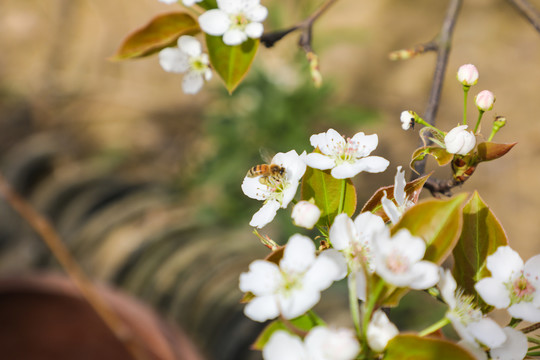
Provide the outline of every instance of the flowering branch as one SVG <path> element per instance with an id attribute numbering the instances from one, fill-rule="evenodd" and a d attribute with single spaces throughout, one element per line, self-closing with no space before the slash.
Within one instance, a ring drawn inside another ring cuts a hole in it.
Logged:
<path id="1" fill-rule="evenodd" d="M 435 41 L 437 44 L 437 57 L 435 70 L 431 89 L 427 107 L 423 117 L 427 123 L 434 125 L 440 99 L 444 76 L 446 69 L 451 46 L 451 40 L 454 28 L 460 8 L 462 4 L 462 0 L 451 0 L 444 20 L 440 32 Z M 415 163 L 415 169 L 421 177 L 425 172 L 425 160 Z M 429 144 L 430 140 L 426 138 L 423 139 Z M 413 171 L 413 177 L 415 176 Z"/>
<path id="2" fill-rule="evenodd" d="M 526 0 L 507 0 L 519 10 L 523 16 L 525 16 L 528 21 L 534 26 L 536 30 L 540 33 L 540 12 L 536 9 Z"/>
<path id="3" fill-rule="evenodd" d="M 63 268 L 78 288 L 84 297 L 114 335 L 125 347 L 135 360 L 146 360 L 147 356 L 126 325 L 104 300 L 76 261 L 71 255 L 58 234 L 48 221 L 14 191 L 5 178 L 0 173 L 0 192 L 15 211 L 17 211 L 40 236 Z"/>

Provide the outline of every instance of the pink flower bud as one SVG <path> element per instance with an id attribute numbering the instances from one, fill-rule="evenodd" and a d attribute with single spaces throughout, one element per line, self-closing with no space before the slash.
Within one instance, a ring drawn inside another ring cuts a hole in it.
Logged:
<path id="1" fill-rule="evenodd" d="M 470 64 L 465 64 L 467 65 L 462 65 L 458 70 L 457 74 L 457 78 L 459 82 L 466 86 L 471 86 L 476 84 L 479 76 L 477 68 L 474 65 Z"/>
<path id="2" fill-rule="evenodd" d="M 308 201 L 302 200 L 295 205 L 292 211 L 292 218 L 295 225 L 303 227 L 308 229 L 312 229 L 319 219 L 321 214 L 320 210 L 317 206 L 312 203 Z"/>
<path id="3" fill-rule="evenodd" d="M 462 125 L 458 126 L 447 133 L 444 139 L 445 144 L 447 152 L 453 154 L 466 155 L 475 147 L 476 143 L 475 135 L 471 132 L 466 130 L 468 125 Z"/>
<path id="4" fill-rule="evenodd" d="M 495 97 L 493 93 L 491 91 L 487 90 L 483 90 L 476 96 L 475 101 L 477 106 L 479 110 L 486 111 L 488 111 L 492 109 L 495 101 Z"/>

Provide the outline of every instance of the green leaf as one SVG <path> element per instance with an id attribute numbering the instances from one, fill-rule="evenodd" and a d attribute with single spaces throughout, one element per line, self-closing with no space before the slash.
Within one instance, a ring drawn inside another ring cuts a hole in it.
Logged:
<path id="1" fill-rule="evenodd" d="M 474 356 L 466 350 L 456 344 L 446 340 L 428 337 L 421 337 L 410 334 L 402 334 L 395 337 L 388 343 L 383 360 L 469 360 L 475 360 Z"/>
<path id="2" fill-rule="evenodd" d="M 288 326 L 280 319 L 279 319 L 272 322 L 268 325 L 263 330 L 259 335 L 252 346 L 253 350 L 262 350 L 271 337 L 274 332 L 278 330 L 284 330 L 290 332 Z M 292 326 L 298 330 L 306 333 L 313 328 L 320 325 L 325 325 L 324 321 L 312 312 L 306 314 L 291 320 L 289 320 L 289 326 L 293 325 Z"/>
<path id="3" fill-rule="evenodd" d="M 490 161 L 499 158 L 503 156 L 514 147 L 518 143 L 510 143 L 504 144 L 489 142 L 483 142 L 478 145 L 477 149 L 478 155 L 478 159 L 481 161 Z"/>
<path id="4" fill-rule="evenodd" d="M 434 157 L 439 165 L 440 166 L 446 165 L 452 161 L 454 155 L 447 152 L 444 148 L 432 146 L 433 147 L 425 146 L 415 150 L 412 155 L 412 159 L 410 163 L 410 167 L 414 172 L 415 170 L 414 166 L 416 162 L 424 159 L 426 155 L 430 155 Z"/>
<path id="5" fill-rule="evenodd" d="M 476 191 L 463 210 L 463 226 L 460 238 L 453 252 L 455 264 L 453 270 L 453 274 L 459 286 L 463 289 L 465 293 L 475 296 L 479 305 L 486 311 L 490 308 L 480 300 L 474 288 L 474 284 L 483 277 L 490 276 L 490 272 L 486 268 L 486 260 L 488 256 L 494 253 L 499 246 L 504 246 L 508 244 L 507 237 L 503 228 L 498 220 Z"/>
<path id="6" fill-rule="evenodd" d="M 344 204 L 342 211 L 346 213 L 351 217 L 354 213 L 357 205 L 356 190 L 351 179 L 336 179 L 332 177 L 329 170 L 323 171 L 308 167 L 303 177 L 301 191 L 301 196 L 303 200 L 314 199 L 316 204 L 321 211 L 321 216 L 318 225 L 323 226 L 330 226 L 333 222 L 334 218 L 338 215 L 339 206 L 343 186 L 345 187 Z"/>
<path id="7" fill-rule="evenodd" d="M 458 240 L 462 227 L 462 209 L 465 202 L 469 195 L 464 193 L 455 196 L 447 200 L 443 200 L 435 199 L 424 201 L 409 209 L 395 226 L 391 230 L 392 235 L 402 228 L 408 229 L 412 235 L 420 237 L 425 240 L 427 247 L 424 259 L 434 262 L 440 265 L 451 252 Z"/>
<path id="8" fill-rule="evenodd" d="M 152 54 L 168 46 L 172 46 L 181 35 L 193 35 L 200 31 L 198 23 L 193 17 L 186 13 L 182 12 L 175 12 L 158 15 L 147 24 L 128 35 L 115 54 L 109 59 L 117 61 L 142 57 Z"/>
<path id="9" fill-rule="evenodd" d="M 435 263 L 439 265 L 444 261 L 451 252 L 455 246 L 461 233 L 462 225 L 462 209 L 465 201 L 469 195 L 464 193 L 455 196 L 447 200 L 441 200 L 435 199 L 422 202 L 409 209 L 400 220 L 391 230 L 392 236 L 401 229 L 405 228 L 409 230 L 412 235 L 420 237 L 425 241 L 427 246 L 424 259 Z M 388 306 L 396 306 L 400 298 L 408 292 L 408 288 L 387 288 L 384 300 L 384 304 Z"/>
<path id="10" fill-rule="evenodd" d="M 213 36 L 206 34 L 206 40 L 210 61 L 214 69 L 224 82 L 227 89 L 231 94 L 246 75 L 251 66 L 257 51 L 259 44 L 259 39 L 248 39 L 239 45 L 233 46 L 226 45 L 220 36 Z"/>
<path id="11" fill-rule="evenodd" d="M 394 200 L 394 185 L 379 188 L 374 194 L 366 203 L 362 209 L 361 212 L 369 211 L 376 215 L 381 216 L 386 223 L 389 219 L 387 215 L 384 211 L 382 207 L 381 200 L 383 196 L 385 191 L 389 200 Z M 429 174 L 424 176 L 407 183 L 404 190 L 406 195 L 406 198 L 415 203 L 417 202 L 420 193 L 425 183 L 432 174 Z"/>
<path id="12" fill-rule="evenodd" d="M 203 0 L 203 1 L 197 4 L 206 10 L 217 8 L 217 1 L 215 0 Z"/>

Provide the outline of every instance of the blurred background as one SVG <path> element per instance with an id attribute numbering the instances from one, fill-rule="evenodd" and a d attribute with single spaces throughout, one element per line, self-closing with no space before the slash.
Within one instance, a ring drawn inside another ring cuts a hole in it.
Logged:
<path id="1" fill-rule="evenodd" d="M 270 49 L 261 47 L 248 77 L 231 97 L 216 76 L 195 96 L 182 94 L 181 76 L 163 72 L 155 56 L 121 63 L 107 61 L 127 34 L 158 14 L 182 9 L 152 0 L 51 0 L 2 0 L 0 8 L 0 169 L 16 189 L 50 219 L 85 270 L 96 280 L 117 286 L 158 311 L 167 321 L 183 328 L 205 356 L 212 359 L 238 359 L 256 356 L 247 350 L 261 326 L 242 318 L 236 279 L 252 260 L 265 254 L 247 223 L 261 204 L 244 196 L 239 187 L 248 168 L 261 162 L 260 148 L 278 152 L 310 150 L 309 135 L 333 128 L 344 134 L 378 133 L 379 145 L 375 153 L 390 160 L 390 168 L 383 174 L 361 174 L 355 179 L 360 205 L 379 187 L 392 184 L 396 165 L 406 166 L 419 143 L 417 132 L 400 130 L 399 112 L 408 109 L 423 113 L 427 104 L 436 54 L 430 53 L 407 61 L 390 62 L 388 52 L 430 41 L 439 31 L 448 1 L 408 0 L 340 1 L 315 24 L 313 46 L 319 55 L 324 84 L 319 90 L 312 86 L 303 53 L 296 47 L 297 35 L 293 33 Z M 480 165 L 473 177 L 458 191 L 478 191 L 500 220 L 513 247 L 526 259 L 540 252 L 539 195 L 540 116 L 537 107 L 540 97 L 540 34 L 505 0 L 479 0 L 464 3 L 456 28 L 436 125 L 447 131 L 462 119 L 462 90 L 454 75 L 461 64 L 474 63 L 481 75 L 469 98 L 469 118 L 476 119 L 473 98 L 480 90 L 489 89 L 498 97 L 493 110 L 484 116 L 484 135 L 489 136 L 493 116 L 505 115 L 508 125 L 497 134 L 495 142 L 519 142 L 505 158 Z M 0 207 L 0 270 L 5 276 L 58 267 L 52 257 L 33 232 L 2 200 Z M 270 10 L 265 29 L 281 29 L 302 20 L 321 4 L 317 0 L 286 2 L 268 0 L 263 2 Z M 296 230 L 288 220 L 290 212 L 282 210 L 264 232 L 283 244 Z M 449 177 L 449 169 L 437 169 L 436 176 Z M 330 303 L 347 300 L 330 294 Z M 540 10 L 540 0 L 529 1 Z"/>

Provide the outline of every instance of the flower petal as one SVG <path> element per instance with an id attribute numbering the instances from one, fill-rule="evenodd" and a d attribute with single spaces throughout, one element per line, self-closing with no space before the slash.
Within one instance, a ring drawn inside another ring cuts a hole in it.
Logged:
<path id="1" fill-rule="evenodd" d="M 244 308 L 244 314 L 249 318 L 255 321 L 262 322 L 267 321 L 265 320 L 273 319 L 279 316 L 279 309 L 276 300 L 275 295 L 268 295 L 266 296 L 259 296 L 252 299 Z"/>
<path id="2" fill-rule="evenodd" d="M 243 181 L 241 188 L 245 195 L 253 199 L 260 200 L 266 200 L 268 197 L 270 191 L 267 185 L 261 184 L 260 180 L 260 176 L 258 177 L 248 177 L 246 176 Z"/>
<path id="3" fill-rule="evenodd" d="M 353 164 L 349 163 L 344 163 L 335 167 L 331 170 L 331 174 L 334 178 L 338 179 L 342 179 L 351 178 L 355 176 L 363 170 L 357 166 L 356 165 L 357 163 Z"/>
<path id="4" fill-rule="evenodd" d="M 304 174 L 306 170 L 306 164 L 304 160 L 294 149 L 286 153 L 278 153 L 272 158 L 272 163 L 279 165 L 285 168 L 286 170 L 287 179 L 291 181 L 298 181 Z"/>
<path id="5" fill-rule="evenodd" d="M 187 35 L 184 35 L 179 37 L 178 42 L 178 48 L 187 54 L 191 57 L 197 57 L 201 55 L 202 51 L 201 45 L 200 43 L 195 37 Z"/>
<path id="6" fill-rule="evenodd" d="M 190 68 L 188 55 L 179 49 L 169 47 L 164 49 L 159 52 L 159 62 L 161 66 L 166 72 L 179 73 L 184 73 Z"/>
<path id="7" fill-rule="evenodd" d="M 264 31 L 264 28 L 261 22 L 252 22 L 247 25 L 245 29 L 245 34 L 249 37 L 255 39 L 260 38 Z"/>
<path id="8" fill-rule="evenodd" d="M 456 299 L 455 292 L 457 288 L 457 284 L 449 269 L 444 270 L 440 267 L 439 274 L 439 282 L 438 286 L 442 297 L 445 302 L 449 305 L 450 309 L 454 309 L 456 307 L 457 303 Z"/>
<path id="9" fill-rule="evenodd" d="M 344 148 L 346 144 L 345 140 L 338 132 L 333 129 L 329 129 L 326 133 L 322 133 L 310 136 L 310 142 L 312 146 L 316 148 L 318 147 L 321 152 L 326 155 L 339 155 L 340 151 Z"/>
<path id="10" fill-rule="evenodd" d="M 527 353 L 528 347 L 527 336 L 520 331 L 506 326 L 503 330 L 507 337 L 505 342 L 499 346 L 491 349 L 490 352 L 491 358 L 494 360 L 520 360 L 524 359 Z"/>
<path id="11" fill-rule="evenodd" d="M 358 149 L 355 154 L 356 157 L 365 157 L 369 155 L 373 150 L 375 150 L 378 144 L 378 134 L 366 135 L 362 132 L 359 132 L 351 138 L 350 142 L 355 144 Z"/>
<path id="12" fill-rule="evenodd" d="M 395 203 L 387 198 L 386 191 L 385 191 L 383 196 L 381 199 L 381 204 L 383 208 L 384 211 L 392 223 L 392 224 L 396 224 L 399 220 L 401 216 L 401 215 Z"/>
<path id="13" fill-rule="evenodd" d="M 435 285 L 439 280 L 439 267 L 435 264 L 431 262 L 427 261 L 421 261 L 415 264 L 411 270 L 415 275 L 415 279 L 409 286 L 414 289 L 420 290 L 421 289 L 427 289 Z"/>
<path id="14" fill-rule="evenodd" d="M 493 320 L 489 318 L 485 317 L 478 321 L 470 323 L 466 328 L 472 335 L 482 343 L 486 345 L 491 348 L 492 347 L 500 346 L 506 340 L 506 336 L 501 327 Z"/>
<path id="15" fill-rule="evenodd" d="M 305 287 L 291 290 L 289 294 L 285 295 L 281 294 L 278 295 L 279 307 L 284 318 L 288 319 L 292 319 L 304 314 L 320 301 L 320 292 L 314 289 Z"/>
<path id="16" fill-rule="evenodd" d="M 371 173 L 377 173 L 385 171 L 389 165 L 389 161 L 381 157 L 377 156 L 369 156 L 357 160 L 354 164 L 358 172 L 363 171 Z"/>
<path id="17" fill-rule="evenodd" d="M 508 308 L 508 313 L 513 317 L 525 320 L 531 322 L 540 322 L 540 309 L 535 306 L 532 302 L 521 302 L 516 304 L 512 305 Z"/>
<path id="18" fill-rule="evenodd" d="M 279 202 L 275 200 L 271 200 L 264 204 L 259 211 L 254 214 L 250 222 L 250 226 L 256 227 L 260 229 L 272 221 L 276 214 L 280 206 Z"/>
<path id="19" fill-rule="evenodd" d="M 540 289 L 540 255 L 536 255 L 528 260 L 525 264 L 523 269 L 524 275 L 528 280 L 537 290 Z"/>
<path id="20" fill-rule="evenodd" d="M 254 260 L 249 266 L 249 271 L 240 275 L 239 289 L 243 292 L 252 292 L 254 295 L 259 296 L 271 294 L 277 290 L 280 284 L 282 277 L 278 266 L 274 263 L 262 260 Z"/>
<path id="21" fill-rule="evenodd" d="M 353 241 L 358 238 L 358 234 L 355 227 L 353 222 L 345 212 L 336 216 L 332 225 L 329 232 L 329 239 L 333 247 L 338 250 L 344 250 L 350 248 Z"/>
<path id="22" fill-rule="evenodd" d="M 246 40 L 247 40 L 247 36 L 245 32 L 239 29 L 229 29 L 224 33 L 223 38 L 223 42 L 227 45 L 232 46 L 239 45 Z"/>
<path id="23" fill-rule="evenodd" d="M 405 172 L 403 171 L 401 166 L 397 166 L 397 171 L 395 176 L 394 187 L 394 197 L 397 203 L 397 204 L 401 206 L 405 204 L 406 194 L 404 190 L 406 185 L 405 176 Z"/>
<path id="24" fill-rule="evenodd" d="M 352 330 L 344 328 L 332 329 L 322 326 L 318 326 L 310 330 L 304 341 L 306 350 L 310 356 L 309 359 L 316 360 L 345 360 L 354 359 L 360 350 L 360 346 L 355 334 Z"/>
<path id="25" fill-rule="evenodd" d="M 356 294 L 358 299 L 362 301 L 366 301 L 366 286 L 367 282 L 366 277 L 364 271 L 360 270 L 360 271 L 350 275 L 348 279 L 350 281 L 354 280 L 356 283 Z"/>
<path id="26" fill-rule="evenodd" d="M 309 167 L 321 170 L 326 170 L 334 167 L 335 165 L 335 161 L 329 157 L 322 154 L 316 153 L 311 153 L 306 156 L 305 162 Z"/>
<path id="27" fill-rule="evenodd" d="M 246 18 L 252 22 L 257 22 L 259 23 L 263 21 L 267 18 L 268 12 L 267 8 L 259 4 L 255 5 L 253 5 L 244 11 Z"/>
<path id="28" fill-rule="evenodd" d="M 299 337 L 291 335 L 291 334 L 283 330 L 277 330 L 272 335 L 266 344 L 263 349 L 263 358 L 266 360 L 306 360 L 307 357 L 303 342 Z"/>
<path id="29" fill-rule="evenodd" d="M 202 74 L 195 72 L 191 71 L 187 73 L 184 76 L 182 83 L 182 88 L 185 94 L 195 94 L 200 91 L 204 83 L 203 77 Z"/>
<path id="30" fill-rule="evenodd" d="M 285 248 L 283 257 L 280 262 L 280 268 L 288 273 L 301 273 L 307 270 L 315 262 L 315 246 L 313 242 L 310 238 L 296 233 L 295 235 L 291 236 Z"/>
<path id="31" fill-rule="evenodd" d="M 347 274 L 347 269 L 344 257 L 336 250 L 334 250 L 334 255 L 329 254 L 323 255 L 325 253 L 330 252 L 330 250 L 326 250 L 316 258 L 312 266 L 307 271 L 304 276 L 303 285 L 321 291 L 326 289 L 331 286 L 333 282 L 343 278 Z"/>
<path id="32" fill-rule="evenodd" d="M 231 22 L 227 13 L 219 9 L 211 9 L 202 14 L 199 18 L 199 24 L 202 30 L 206 33 L 210 35 L 217 36 L 223 35 L 230 28 Z"/>
<path id="33" fill-rule="evenodd" d="M 523 262 L 519 254 L 508 246 L 499 246 L 494 254 L 487 257 L 487 267 L 490 271 L 493 277 L 500 280 L 505 282 L 511 279 L 511 277 L 519 272 L 523 269 Z"/>
<path id="34" fill-rule="evenodd" d="M 475 284 L 475 289 L 484 301 L 488 304 L 494 306 L 499 309 L 506 308 L 510 305 L 510 299 L 508 290 L 505 286 L 501 280 L 496 279 L 492 277 L 482 279 Z"/>

